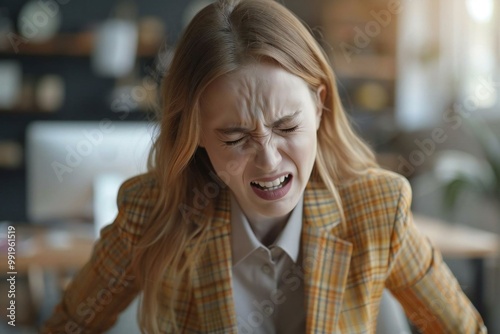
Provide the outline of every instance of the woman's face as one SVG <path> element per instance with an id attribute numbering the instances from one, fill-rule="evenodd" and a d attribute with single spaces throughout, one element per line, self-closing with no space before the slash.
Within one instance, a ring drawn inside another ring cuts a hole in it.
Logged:
<path id="1" fill-rule="evenodd" d="M 316 134 L 321 120 L 321 109 L 316 102 L 324 96 L 324 87 L 313 93 L 305 81 L 276 65 L 268 63 L 257 63 L 248 65 L 228 75 L 220 77 L 208 86 L 201 99 L 201 139 L 200 146 L 204 147 L 216 172 L 231 190 L 247 218 L 253 223 L 280 221 L 287 218 L 298 202 L 305 188 L 311 173 L 316 156 L 317 140 Z"/>

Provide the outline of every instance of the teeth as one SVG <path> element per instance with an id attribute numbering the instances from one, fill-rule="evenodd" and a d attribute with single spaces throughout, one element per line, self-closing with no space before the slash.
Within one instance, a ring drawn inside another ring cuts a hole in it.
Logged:
<path id="1" fill-rule="evenodd" d="M 288 176 L 288 175 L 277 178 L 276 180 L 275 180 L 271 182 L 267 182 L 253 181 L 250 183 L 258 185 L 263 188 L 269 188 L 264 190 L 273 190 L 278 188 L 282 186 L 281 185 L 285 180 Z"/>

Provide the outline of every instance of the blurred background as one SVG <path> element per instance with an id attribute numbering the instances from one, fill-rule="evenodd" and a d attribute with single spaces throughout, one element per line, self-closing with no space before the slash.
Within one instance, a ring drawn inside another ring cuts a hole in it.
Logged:
<path id="1" fill-rule="evenodd" d="M 3 313 L 8 305 L 7 263 L 9 226 L 14 226 L 16 235 L 16 329 L 1 321 L 1 333 L 35 333 L 37 327 L 51 312 L 71 276 L 88 258 L 99 229 L 112 221 L 116 211 L 116 191 L 123 180 L 146 169 L 147 152 L 155 135 L 154 121 L 159 83 L 169 64 L 179 34 L 198 10 L 211 2 L 206 0 L 132 1 L 92 0 L 38 0 L 34 1 L 2 0 L 0 5 L 0 246 L 2 253 L 0 294 Z M 500 227 L 500 2 L 495 0 L 284 0 L 284 4 L 308 24 L 328 55 L 336 74 L 343 103 L 357 130 L 376 151 L 381 165 L 407 177 L 413 186 L 415 222 L 440 250 L 465 291 L 485 319 L 491 333 L 500 333 L 500 263 L 498 259 Z M 112 332 L 134 333 L 132 307 Z"/>

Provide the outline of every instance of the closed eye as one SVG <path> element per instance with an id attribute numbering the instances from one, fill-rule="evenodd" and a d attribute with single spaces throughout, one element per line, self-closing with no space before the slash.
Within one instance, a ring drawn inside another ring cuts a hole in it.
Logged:
<path id="1" fill-rule="evenodd" d="M 234 146 L 244 141 L 246 137 L 245 136 L 233 141 L 224 141 L 224 144 L 228 146 Z M 287 133 L 289 133 L 293 132 L 297 130 L 299 126 L 298 125 L 290 128 L 280 129 L 277 130 L 279 131 Z"/>
<path id="2" fill-rule="evenodd" d="M 246 138 L 244 137 L 241 138 L 237 140 L 231 141 L 224 141 L 224 145 L 225 144 L 229 146 L 234 146 L 241 142 Z"/>
<path id="3" fill-rule="evenodd" d="M 294 126 L 294 127 L 283 129 L 278 130 L 284 132 L 290 133 L 288 132 L 293 132 L 297 130 L 298 126 Z"/>

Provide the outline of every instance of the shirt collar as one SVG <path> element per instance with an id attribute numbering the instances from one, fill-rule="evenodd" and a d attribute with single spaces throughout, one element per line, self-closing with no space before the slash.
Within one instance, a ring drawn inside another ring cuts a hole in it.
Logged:
<path id="1" fill-rule="evenodd" d="M 232 264 L 234 266 L 257 249 L 261 247 L 265 247 L 257 238 L 252 230 L 248 221 L 233 195 L 231 193 L 231 220 L 232 238 L 231 242 L 232 246 Z M 284 228 L 271 247 L 275 246 L 280 248 L 287 253 L 290 258 L 296 263 L 299 255 L 303 213 L 303 196 L 301 196 L 299 201 L 293 210 Z"/>

